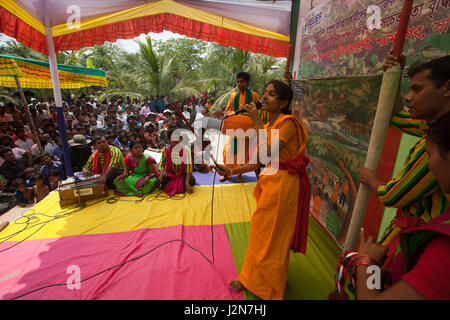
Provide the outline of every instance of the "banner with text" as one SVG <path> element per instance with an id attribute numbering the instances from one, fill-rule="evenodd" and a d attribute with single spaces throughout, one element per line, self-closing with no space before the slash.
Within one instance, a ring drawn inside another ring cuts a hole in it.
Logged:
<path id="1" fill-rule="evenodd" d="M 367 75 L 381 73 L 383 60 L 394 44 L 403 4 L 402 0 L 331 0 L 312 9 L 302 22 L 303 26 L 301 60 L 297 78 L 316 78 Z M 418 61 L 428 60 L 432 58 L 446 55 L 450 53 L 450 35 L 448 31 L 450 19 L 450 0 L 415 0 L 413 5 L 404 48 L 404 53 L 407 58 L 407 67 Z"/>

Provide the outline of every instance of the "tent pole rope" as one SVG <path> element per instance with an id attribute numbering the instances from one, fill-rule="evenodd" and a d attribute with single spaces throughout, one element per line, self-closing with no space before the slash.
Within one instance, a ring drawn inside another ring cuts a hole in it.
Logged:
<path id="1" fill-rule="evenodd" d="M 383 76 L 376 113 L 366 160 L 365 165 L 368 169 L 375 171 L 378 165 L 384 145 L 394 105 L 399 83 L 401 79 L 401 69 L 398 64 L 385 72 Z M 360 184 L 346 239 L 344 246 L 344 251 L 356 248 L 361 228 L 363 224 L 371 192 L 370 188 L 365 185 Z M 396 37 L 394 53 L 398 58 L 401 55 L 412 8 L 413 0 L 405 0 L 404 2 Z"/>
<path id="2" fill-rule="evenodd" d="M 24 106 L 25 113 L 26 115 L 29 119 L 32 133 L 34 134 L 39 151 L 42 155 L 44 152 L 44 150 L 40 142 L 38 132 L 35 125 L 34 120 L 31 115 L 29 110 L 27 101 L 24 95 L 20 82 L 18 75 L 14 75 L 15 80 L 18 88 L 20 97 L 22 102 Z"/>

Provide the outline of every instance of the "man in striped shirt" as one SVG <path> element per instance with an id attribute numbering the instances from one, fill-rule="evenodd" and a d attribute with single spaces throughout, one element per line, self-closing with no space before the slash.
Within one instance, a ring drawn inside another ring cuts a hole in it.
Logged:
<path id="1" fill-rule="evenodd" d="M 96 137 L 93 139 L 97 150 L 91 155 L 83 168 L 83 175 L 88 176 L 94 174 L 101 174 L 100 182 L 107 184 L 108 188 L 114 189 L 113 179 L 124 172 L 124 160 L 123 155 L 119 148 L 110 145 L 109 146 L 104 136 L 101 137 Z"/>
<path id="2" fill-rule="evenodd" d="M 403 226 L 400 221 L 407 217 L 416 217 L 425 222 L 429 221 L 444 212 L 449 205 L 450 196 L 443 193 L 436 179 L 428 167 L 428 157 L 425 151 L 425 132 L 431 123 L 435 121 L 450 110 L 450 56 L 446 56 L 431 61 L 410 69 L 409 75 L 411 79 L 410 86 L 410 91 L 403 100 L 407 103 L 408 112 L 400 111 L 402 107 L 402 102 L 398 93 L 394 111 L 394 115 L 391 120 L 391 126 L 421 138 L 411 150 L 399 174 L 393 179 L 385 183 L 378 178 L 376 173 L 366 168 L 360 169 L 359 181 L 370 187 L 384 205 L 391 207 L 398 208 L 397 215 L 386 230 L 380 242 L 384 245 L 389 244 L 397 235 Z M 384 70 L 400 62 L 392 55 L 388 55 L 384 66 Z M 400 64 L 404 65 L 404 56 Z M 391 247 L 391 251 L 396 249 Z"/>

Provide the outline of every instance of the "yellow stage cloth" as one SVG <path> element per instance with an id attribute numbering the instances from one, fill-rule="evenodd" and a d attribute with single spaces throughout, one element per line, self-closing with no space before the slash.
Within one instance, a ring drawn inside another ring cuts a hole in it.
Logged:
<path id="1" fill-rule="evenodd" d="M 193 194 L 189 194 L 182 200 L 171 199 L 147 201 L 154 195 L 161 192 L 158 188 L 140 203 L 134 203 L 140 198 L 134 197 L 117 197 L 110 189 L 108 198 L 88 201 L 86 208 L 79 210 L 73 206 L 62 209 L 59 204 L 59 193 L 53 192 L 9 226 L 3 236 L 11 235 L 26 228 L 17 239 L 13 238 L 9 241 L 25 239 L 30 240 L 37 239 L 56 238 L 73 235 L 127 232 L 144 228 L 157 228 L 181 225 L 211 225 L 211 205 L 212 185 L 199 186 L 195 185 Z M 214 200 L 213 225 L 243 222 L 249 222 L 256 207 L 256 202 L 252 194 L 256 183 L 249 183 L 222 185 L 215 185 Z M 106 200 L 115 197 L 120 200 L 111 204 Z"/>

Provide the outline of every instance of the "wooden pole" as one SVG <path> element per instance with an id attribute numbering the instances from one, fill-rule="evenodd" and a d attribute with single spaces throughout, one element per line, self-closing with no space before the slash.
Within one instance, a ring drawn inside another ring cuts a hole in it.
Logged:
<path id="1" fill-rule="evenodd" d="M 43 154 L 44 150 L 40 142 L 39 136 L 33 119 L 30 113 L 28 106 L 28 104 L 22 89 L 18 75 L 14 75 L 15 80 L 19 91 L 19 94 L 23 104 L 26 116 L 30 119 L 31 130 L 34 135 L 36 139 L 36 143 L 38 147 L 40 153 Z"/>
<path id="2" fill-rule="evenodd" d="M 386 71 L 383 75 L 378 104 L 368 150 L 365 166 L 369 169 L 375 171 L 378 165 L 384 145 L 398 88 L 398 84 L 401 79 L 401 69 L 398 64 Z M 355 249 L 359 238 L 360 230 L 364 220 L 371 192 L 370 188 L 364 184 L 360 184 L 350 224 L 348 234 L 344 246 L 344 251 Z M 394 49 L 394 54 L 399 58 L 402 51 L 406 33 L 412 8 L 413 0 L 405 0 L 403 6 Z"/>
<path id="3" fill-rule="evenodd" d="M 292 75 L 290 71 L 291 58 L 292 54 L 292 48 L 293 48 L 292 44 L 289 44 L 289 47 L 287 59 L 286 66 L 285 70 L 284 79 L 291 80 L 293 79 Z"/>

